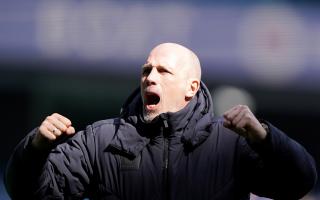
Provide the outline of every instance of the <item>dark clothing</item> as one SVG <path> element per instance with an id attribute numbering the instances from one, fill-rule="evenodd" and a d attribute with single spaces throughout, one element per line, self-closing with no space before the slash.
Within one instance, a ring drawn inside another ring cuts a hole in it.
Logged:
<path id="1" fill-rule="evenodd" d="M 36 130 L 30 133 L 17 147 L 8 165 L 6 177 L 6 185 L 12 199 L 81 199 L 86 196 L 92 199 L 150 200 L 155 199 L 189 200 L 198 199 L 236 200 L 249 199 L 250 192 L 263 196 L 279 199 L 299 199 L 312 188 L 316 180 L 316 173 L 314 161 L 304 148 L 266 121 L 270 130 L 265 140 L 259 144 L 250 144 L 247 140 L 223 126 L 222 119 L 213 117 L 212 101 L 209 93 L 202 82 L 201 89 L 189 104 L 179 112 L 162 114 L 150 123 L 146 123 L 141 116 L 142 103 L 139 90 L 135 91 L 127 101 L 122 111 L 121 117 L 97 122 L 58 145 L 49 152 L 38 152 L 32 148 L 30 143 L 35 134 Z"/>

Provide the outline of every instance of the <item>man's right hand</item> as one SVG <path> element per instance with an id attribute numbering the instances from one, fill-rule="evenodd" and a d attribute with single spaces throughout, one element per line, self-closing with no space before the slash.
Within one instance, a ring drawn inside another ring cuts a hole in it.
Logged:
<path id="1" fill-rule="evenodd" d="M 39 128 L 37 133 L 32 142 L 33 147 L 34 147 L 41 150 L 46 149 L 50 149 L 55 141 L 67 135 L 73 135 L 75 132 L 74 126 L 73 128 L 72 125 L 71 121 L 67 118 L 57 113 L 54 113 L 46 118 L 42 123 Z"/>

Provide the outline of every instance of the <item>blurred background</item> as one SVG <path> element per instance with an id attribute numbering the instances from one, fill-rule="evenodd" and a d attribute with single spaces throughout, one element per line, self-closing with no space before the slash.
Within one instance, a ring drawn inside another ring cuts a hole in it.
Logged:
<path id="1" fill-rule="evenodd" d="M 265 1 L 253 0 L 220 0 L 149 1 L 145 0 L 131 1 L 96 1 L 74 0 L 64 1 L 14 0 L 8 1 L 0 0 L 0 121 L 1 125 L 0 166 L 0 199 L 9 199 L 5 191 L 2 180 L 6 163 L 15 146 L 30 130 L 39 125 L 46 116 L 54 112 L 60 113 L 71 119 L 76 129 L 80 130 L 95 121 L 117 116 L 122 104 L 130 93 L 139 83 L 140 69 L 151 49 L 156 45 L 163 42 L 176 42 L 191 48 L 199 57 L 202 63 L 203 79 L 212 92 L 216 116 L 237 104 L 248 104 L 258 117 L 268 120 L 305 146 L 316 160 L 319 170 L 320 158 L 319 132 L 320 116 L 320 4 L 310 0 Z M 319 199 L 320 187 L 319 183 L 305 199 Z"/>

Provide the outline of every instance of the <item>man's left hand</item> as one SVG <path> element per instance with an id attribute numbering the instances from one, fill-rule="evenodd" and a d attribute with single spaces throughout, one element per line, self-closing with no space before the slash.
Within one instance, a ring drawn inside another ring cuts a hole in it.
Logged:
<path id="1" fill-rule="evenodd" d="M 248 107 L 249 106 L 243 105 L 237 105 L 224 113 L 223 115 L 224 119 L 224 126 L 232 130 L 242 136 L 248 139 L 251 143 L 256 143 L 260 142 L 265 139 L 267 135 L 267 131 L 263 128 L 261 124 L 254 115 Z"/>

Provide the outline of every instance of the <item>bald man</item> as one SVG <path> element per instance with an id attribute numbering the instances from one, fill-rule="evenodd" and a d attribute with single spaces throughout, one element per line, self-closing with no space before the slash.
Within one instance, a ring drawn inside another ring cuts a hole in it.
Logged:
<path id="1" fill-rule="evenodd" d="M 10 196 L 14 199 L 119 199 L 123 200 L 142 199 L 223 199 L 228 200 L 239 199 L 249 199 L 250 193 L 277 199 L 300 199 L 314 186 L 316 179 L 315 165 L 313 159 L 301 145 L 291 139 L 267 121 L 259 122 L 247 106 L 241 105 L 232 108 L 221 117 L 213 117 L 211 96 L 201 79 L 201 69 L 199 59 L 191 50 L 178 44 L 165 43 L 157 46 L 151 51 L 142 69 L 140 87 L 132 93 L 123 106 L 121 114 L 118 118 L 100 121 L 88 126 L 86 130 L 75 133 L 71 120 L 57 113 L 47 117 L 40 126 L 27 135 L 17 147 L 11 158 L 7 169 L 6 184 Z"/>

